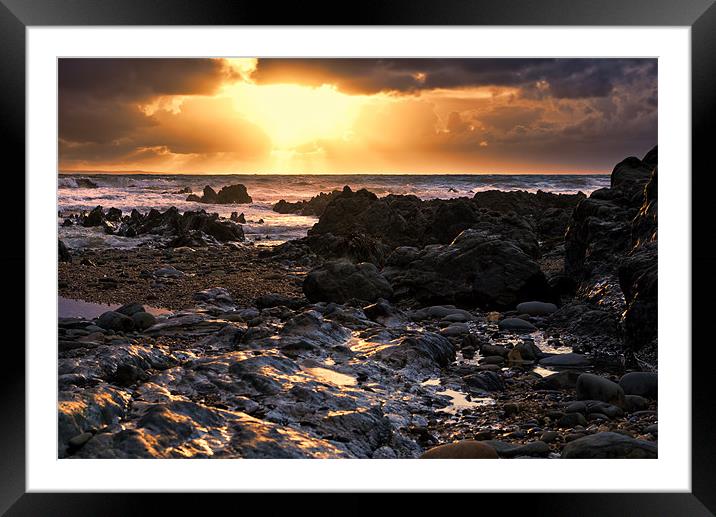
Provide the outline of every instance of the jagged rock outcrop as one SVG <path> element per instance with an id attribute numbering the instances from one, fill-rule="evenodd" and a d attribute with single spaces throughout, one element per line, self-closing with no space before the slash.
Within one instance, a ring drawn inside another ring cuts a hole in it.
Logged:
<path id="1" fill-rule="evenodd" d="M 220 218 L 217 213 L 208 213 L 203 210 L 180 213 L 176 207 L 171 207 L 163 212 L 153 209 L 144 215 L 135 209 L 128 215 L 123 216 L 121 211 L 115 208 L 110 208 L 106 213 L 102 206 L 98 206 L 88 214 L 78 216 L 78 223 L 86 227 L 102 226 L 106 234 L 114 234 L 126 237 L 135 237 L 140 235 L 149 234 L 172 238 L 166 242 L 169 247 L 186 246 L 204 246 L 226 242 L 244 241 L 245 237 L 242 226 L 234 221 Z"/>
<path id="2" fill-rule="evenodd" d="M 339 195 L 341 191 L 335 190 L 328 193 L 321 192 L 307 201 L 305 200 L 294 202 L 289 202 L 283 199 L 277 202 L 272 208 L 273 211 L 283 214 L 295 214 L 305 216 L 321 216 L 329 203 Z M 344 187 L 350 189 L 349 187 Z"/>
<path id="3" fill-rule="evenodd" d="M 576 206 L 565 240 L 565 272 L 581 281 L 581 293 L 595 291 L 604 294 L 604 285 L 617 284 L 624 297 L 624 305 L 621 309 L 621 328 L 627 349 L 634 352 L 644 351 L 654 362 L 656 358 L 658 261 L 657 230 L 657 173 L 658 151 L 655 147 L 641 159 L 630 157 L 619 163 L 612 172 L 610 188 L 597 190 Z"/>

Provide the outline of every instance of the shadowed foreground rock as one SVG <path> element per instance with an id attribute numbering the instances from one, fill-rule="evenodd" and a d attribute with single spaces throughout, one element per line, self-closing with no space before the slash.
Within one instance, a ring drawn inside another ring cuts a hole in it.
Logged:
<path id="1" fill-rule="evenodd" d="M 511 308 L 524 300 L 537 299 L 550 299 L 552 295 L 547 281 L 538 264 L 514 244 L 477 230 L 470 229 L 463 232 L 448 246 L 429 246 L 421 250 L 414 248 L 399 248 L 389 257 L 383 273 L 392 285 L 397 298 L 413 298 L 425 304 L 446 303 L 473 305 L 483 308 Z"/>
<path id="2" fill-rule="evenodd" d="M 568 459 L 614 459 L 618 458 L 639 459 L 657 459 L 657 446 L 653 443 L 628 437 L 622 434 L 610 432 L 602 432 L 575 440 L 569 443 L 564 447 L 561 457 Z"/>
<path id="3" fill-rule="evenodd" d="M 346 261 L 331 261 L 318 268 L 311 271 L 307 276 L 303 285 L 304 292 L 309 301 L 314 302 L 318 301 L 344 303 L 352 298 L 369 302 L 374 302 L 381 298 L 390 298 L 393 293 L 391 286 L 372 263 L 362 263 L 356 264 Z"/>

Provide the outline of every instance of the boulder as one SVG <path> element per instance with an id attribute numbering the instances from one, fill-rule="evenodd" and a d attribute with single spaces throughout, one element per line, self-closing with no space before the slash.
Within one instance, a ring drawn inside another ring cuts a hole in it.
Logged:
<path id="1" fill-rule="evenodd" d="M 533 301 L 529 302 L 524 302 L 517 305 L 516 309 L 519 314 L 527 314 L 531 316 L 545 316 L 557 311 L 558 309 L 555 304 L 537 301 Z"/>
<path id="2" fill-rule="evenodd" d="M 592 360 L 586 355 L 574 353 L 567 353 L 563 354 L 555 354 L 547 357 L 540 360 L 540 365 L 544 366 L 560 368 L 584 368 L 592 364 Z"/>
<path id="3" fill-rule="evenodd" d="M 529 322 L 519 318 L 507 318 L 502 320 L 498 323 L 498 327 L 503 330 L 519 332 L 533 332 L 537 330 L 535 326 Z"/>
<path id="4" fill-rule="evenodd" d="M 476 305 L 486 309 L 502 309 L 514 307 L 517 302 L 526 298 L 549 298 L 551 294 L 545 277 L 538 264 L 514 244 L 481 231 L 471 229 L 463 231 L 451 244 L 428 246 L 407 257 L 405 251 L 395 252 L 389 256 L 383 273 L 392 285 L 397 297 L 415 299 L 422 303 L 447 303 Z"/>
<path id="5" fill-rule="evenodd" d="M 494 448 L 482 442 L 473 440 L 465 440 L 457 442 L 441 445 L 430 449 L 420 456 L 421 459 L 497 459 L 498 455 Z"/>
<path id="6" fill-rule="evenodd" d="M 635 395 L 647 398 L 654 399 L 658 399 L 658 374 L 650 372 L 631 372 L 626 374 L 620 379 L 619 384 L 626 395 Z"/>
<path id="7" fill-rule="evenodd" d="M 144 306 L 138 303 L 134 302 L 129 303 L 121 306 L 114 311 L 131 317 L 135 313 L 140 312 L 144 312 L 145 310 Z"/>
<path id="8" fill-rule="evenodd" d="M 135 328 L 141 331 L 146 329 L 154 325 L 157 321 L 155 317 L 151 314 L 147 312 L 140 311 L 132 314 L 131 318 L 133 322 Z"/>
<path id="9" fill-rule="evenodd" d="M 381 298 L 389 298 L 393 295 L 393 291 L 389 283 L 373 264 L 364 262 L 356 264 L 346 261 L 330 261 L 308 273 L 303 284 L 303 292 L 312 303 L 323 301 L 327 302 L 344 303 L 351 298 L 370 302 L 374 302 Z"/>
<path id="10" fill-rule="evenodd" d="M 623 458 L 636 459 L 657 459 L 657 445 L 651 442 L 634 439 L 622 434 L 610 432 L 602 432 L 576 439 L 568 443 L 562 451 L 561 457 L 568 459 L 619 459 Z"/>
<path id="11" fill-rule="evenodd" d="M 68 248 L 63 241 L 58 239 L 58 261 L 63 262 L 71 262 L 72 258 L 71 259 L 71 254 Z"/>
<path id="12" fill-rule="evenodd" d="M 409 366 L 433 368 L 437 366 L 446 368 L 455 358 L 455 348 L 447 338 L 432 332 L 423 332 L 418 335 L 410 334 L 397 340 L 394 344 L 377 352 L 377 357 L 386 362 L 398 368 Z"/>
<path id="13" fill-rule="evenodd" d="M 97 206 L 86 215 L 82 220 L 82 225 L 85 227 L 89 227 L 100 226 L 104 219 L 104 214 L 102 206 Z"/>
<path id="14" fill-rule="evenodd" d="M 118 312 L 112 311 L 107 311 L 98 318 L 96 324 L 103 329 L 117 331 L 129 331 L 134 328 L 134 324 L 132 318 Z"/>
<path id="15" fill-rule="evenodd" d="M 578 378 L 580 374 L 577 372 L 569 370 L 564 371 L 552 374 L 541 379 L 536 383 L 536 387 L 540 389 L 557 390 L 570 389 L 574 389 Z"/>
<path id="16" fill-rule="evenodd" d="M 596 400 L 605 402 L 622 407 L 624 406 L 624 392 L 620 386 L 610 380 L 595 374 L 584 373 L 577 378 L 576 391 L 577 400 Z"/>

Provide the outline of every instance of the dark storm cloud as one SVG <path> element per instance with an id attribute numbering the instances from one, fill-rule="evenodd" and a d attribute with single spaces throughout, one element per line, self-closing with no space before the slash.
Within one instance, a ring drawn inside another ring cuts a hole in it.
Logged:
<path id="1" fill-rule="evenodd" d="M 269 142 L 266 136 L 258 127 L 232 115 L 233 111 L 229 103 L 218 106 L 209 99 L 196 109 L 191 101 L 187 101 L 182 111 L 173 114 L 161 109 L 150 115 L 139 107 L 162 98 L 178 95 L 193 99 L 209 98 L 226 82 L 240 78 L 220 59 L 60 59 L 58 64 L 60 161 L 115 161 L 140 160 L 164 153 L 193 154 L 234 153 L 244 157 L 254 157 L 268 152 Z M 219 112 L 211 117 L 204 116 L 202 108 Z"/>
<path id="2" fill-rule="evenodd" d="M 210 59 L 137 59 L 112 58 L 86 59 L 59 59 L 58 70 L 58 84 L 61 95 L 101 98 L 145 99 L 151 97 L 165 95 L 183 95 L 210 94 L 215 92 L 225 78 L 231 74 L 220 60 Z"/>
<path id="3" fill-rule="evenodd" d="M 503 86 L 535 88 L 538 82 L 545 81 L 549 86 L 549 92 L 553 97 L 564 98 L 601 97 L 609 95 L 616 84 L 629 84 L 636 76 L 651 75 L 656 82 L 656 60 L 642 59 L 458 59 L 259 59 L 258 66 L 252 77 L 258 84 L 288 82 L 315 85 L 326 83 L 335 84 L 342 92 L 370 94 L 385 91 L 412 92 L 424 89 L 489 86 Z"/>

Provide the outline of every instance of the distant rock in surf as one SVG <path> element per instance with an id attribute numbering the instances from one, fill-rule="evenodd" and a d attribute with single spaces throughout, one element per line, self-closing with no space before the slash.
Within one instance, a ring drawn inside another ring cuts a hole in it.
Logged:
<path id="1" fill-rule="evenodd" d="M 252 202 L 252 198 L 248 193 L 246 187 L 242 184 L 237 184 L 224 187 L 217 193 L 213 188 L 208 185 L 204 187 L 202 196 L 200 197 L 194 194 L 189 195 L 186 200 L 202 203 L 213 204 L 247 204 Z"/>

